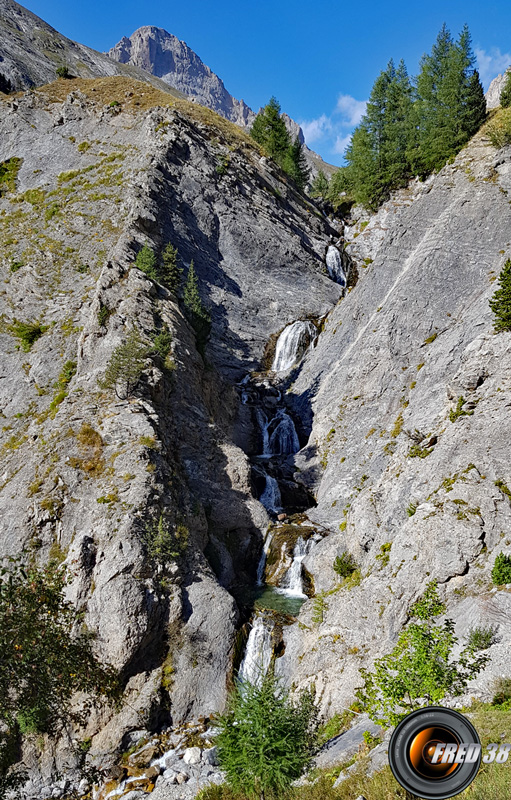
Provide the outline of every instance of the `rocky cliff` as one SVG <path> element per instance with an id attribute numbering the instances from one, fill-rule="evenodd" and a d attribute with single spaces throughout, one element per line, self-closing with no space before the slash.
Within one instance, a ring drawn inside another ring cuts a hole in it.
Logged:
<path id="1" fill-rule="evenodd" d="M 108 51 L 108 56 L 117 63 L 133 65 L 158 77 L 172 87 L 238 125 L 247 128 L 251 126 L 256 115 L 252 109 L 242 100 L 237 100 L 226 89 L 222 81 L 199 57 L 187 44 L 163 29 L 152 26 L 145 26 L 138 29 L 129 37 L 124 37 L 112 48 Z M 334 167 L 326 162 L 315 152 L 304 146 L 304 152 L 313 177 L 321 169 L 328 177 L 334 171 Z M 298 138 L 304 144 L 303 132 L 298 124 L 286 114 L 282 114 L 289 133 L 293 139 Z"/>
<path id="2" fill-rule="evenodd" d="M 2 369 L 0 388 L 2 470 L 0 498 L 2 525 L 1 556 L 29 550 L 42 564 L 52 555 L 72 566 L 74 578 L 68 592 L 96 634 L 100 655 L 122 672 L 125 688 L 122 711 L 98 710 L 81 736 L 92 741 L 90 757 L 105 768 L 130 731 L 190 720 L 224 706 L 242 605 L 235 603 L 236 587 L 253 580 L 269 517 L 253 495 L 249 462 L 238 441 L 249 450 L 254 426 L 240 413 L 235 383 L 260 365 L 266 343 L 285 323 L 306 315 L 321 317 L 337 302 L 342 288 L 326 275 L 325 252 L 335 231 L 237 127 L 204 109 L 124 78 L 62 81 L 0 102 L 0 161 L 9 171 L 0 199 Z M 136 252 L 146 242 L 158 251 L 170 240 L 178 249 L 183 269 L 194 259 L 204 302 L 212 314 L 212 335 L 203 360 L 196 347 L 194 334 L 174 296 L 132 266 Z M 141 388 L 136 398 L 120 399 L 97 384 L 113 351 L 133 326 L 147 343 L 166 324 L 174 337 L 170 365 L 148 358 Z M 163 575 L 147 555 L 147 533 L 160 523 L 175 537 L 175 561 Z M 55 770 L 70 767 L 65 742 L 42 761 L 42 775 L 51 788 Z M 36 331 L 33 341 L 24 340 L 19 322 Z M 25 759 L 36 765 L 35 749 Z"/>
<path id="3" fill-rule="evenodd" d="M 499 641 L 491 649 L 491 664 L 470 687 L 469 696 L 489 697 L 495 676 L 507 674 L 507 652 L 511 642 L 510 594 L 492 586 L 490 572 L 497 552 L 511 550 L 510 466 L 507 447 L 511 435 L 509 409 L 511 334 L 494 335 L 489 300 L 495 288 L 494 282 L 510 252 L 511 148 L 495 151 L 482 130 L 449 166 L 423 184 L 415 184 L 396 196 L 371 217 L 363 216 L 346 230 L 347 250 L 359 266 L 359 283 L 335 309 L 287 395 L 296 413 L 311 420 L 310 440 L 295 458 L 300 478 L 316 496 L 317 507 L 309 510 L 309 518 L 330 532 L 303 561 L 324 601 L 320 622 L 312 599 L 303 606 L 298 623 L 285 630 L 286 653 L 277 661 L 280 671 L 298 686 L 313 681 L 321 692 L 323 710 L 339 711 L 352 701 L 360 666 L 371 664 L 374 657 L 390 651 L 407 616 L 408 604 L 422 593 L 429 580 L 436 579 L 461 639 L 475 626 L 497 625 Z M 344 585 L 333 570 L 334 558 L 348 550 L 359 568 Z"/>
<path id="4" fill-rule="evenodd" d="M 496 108 L 500 105 L 500 96 L 508 76 L 507 70 L 504 74 L 500 74 L 492 81 L 486 94 L 487 106 L 489 110 Z"/>

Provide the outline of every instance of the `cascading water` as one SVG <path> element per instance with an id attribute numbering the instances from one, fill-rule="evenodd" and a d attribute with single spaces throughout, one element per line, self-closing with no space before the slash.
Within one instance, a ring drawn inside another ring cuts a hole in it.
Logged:
<path id="1" fill-rule="evenodd" d="M 277 341 L 274 358 L 272 366 L 272 370 L 278 373 L 287 371 L 295 364 L 305 351 L 315 339 L 317 335 L 317 331 L 314 325 L 309 321 L 299 320 L 285 327 Z"/>
<path id="2" fill-rule="evenodd" d="M 263 411 L 259 408 L 256 408 L 255 411 L 257 420 L 260 428 L 262 439 L 263 450 L 262 455 L 269 455 L 271 452 L 270 447 L 269 426 L 270 422 Z"/>
<path id="3" fill-rule="evenodd" d="M 261 614 L 257 614 L 253 621 L 252 628 L 248 638 L 244 657 L 240 666 L 238 674 L 238 678 L 241 683 L 248 682 L 259 686 L 270 665 L 272 656 L 272 634 L 274 623 Z"/>
<path id="4" fill-rule="evenodd" d="M 282 501 L 279 486 L 277 481 L 273 476 L 266 474 L 266 483 L 264 491 L 259 499 L 263 506 L 269 511 L 276 513 L 282 509 Z"/>
<path id="5" fill-rule="evenodd" d="M 266 536 L 264 543 L 263 549 L 261 555 L 258 565 L 257 572 L 257 584 L 260 586 L 264 584 L 264 574 L 266 563 L 267 558 L 271 545 L 273 537 L 273 533 L 269 531 Z"/>
<path id="6" fill-rule="evenodd" d="M 302 537 L 299 537 L 295 545 L 293 553 L 293 561 L 280 586 L 277 591 L 295 597 L 306 597 L 303 591 L 302 568 L 302 563 L 308 552 L 310 540 L 306 542 Z"/>
<path id="7" fill-rule="evenodd" d="M 279 455 L 289 455 L 299 452 L 300 445 L 295 426 L 292 419 L 285 411 L 280 410 L 276 418 L 280 420 L 274 429 L 269 439 L 269 453 Z"/>
<path id="8" fill-rule="evenodd" d="M 328 248 L 326 256 L 326 262 L 327 270 L 331 278 L 341 286 L 346 287 L 347 279 L 343 266 L 341 254 L 335 246 L 331 245 Z"/>

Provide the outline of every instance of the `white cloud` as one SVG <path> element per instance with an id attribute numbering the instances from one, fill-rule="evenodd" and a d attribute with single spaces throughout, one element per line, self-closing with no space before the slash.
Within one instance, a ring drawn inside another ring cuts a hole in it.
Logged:
<path id="1" fill-rule="evenodd" d="M 345 148 L 349 143 L 353 130 L 360 122 L 366 110 L 367 101 L 360 101 L 349 95 L 340 94 L 335 107 L 330 115 L 323 114 L 318 118 L 299 122 L 304 134 L 306 145 L 311 146 L 315 143 L 321 143 L 321 150 L 324 156 L 328 160 L 327 152 L 337 155 L 344 155 Z"/>
<path id="2" fill-rule="evenodd" d="M 337 136 L 333 149 L 336 154 L 344 155 L 345 150 L 349 143 L 351 139 L 351 133 L 344 136 Z"/>
<path id="3" fill-rule="evenodd" d="M 306 143 L 309 145 L 313 142 L 324 137 L 326 135 L 331 131 L 332 124 L 330 118 L 323 114 L 319 118 L 308 121 L 303 121 L 299 123 L 303 131 Z"/>
<path id="4" fill-rule="evenodd" d="M 337 102 L 336 111 L 343 118 L 343 124 L 350 127 L 358 125 L 364 114 L 366 109 L 367 101 L 359 101 L 349 95 L 340 95 Z"/>
<path id="5" fill-rule="evenodd" d="M 492 79 L 499 74 L 504 73 L 511 64 L 511 54 L 507 53 L 501 53 L 500 48 L 494 47 L 487 51 L 480 48 L 475 48 L 478 70 L 483 84 L 486 90 Z"/>

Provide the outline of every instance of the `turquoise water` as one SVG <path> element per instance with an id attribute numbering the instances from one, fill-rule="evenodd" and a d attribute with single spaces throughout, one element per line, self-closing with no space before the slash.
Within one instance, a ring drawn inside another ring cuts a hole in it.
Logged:
<path id="1" fill-rule="evenodd" d="M 269 609 L 294 616 L 297 616 L 303 604 L 307 598 L 297 597 L 290 597 L 277 591 L 275 587 L 269 585 L 265 585 L 256 590 L 254 601 L 255 608 L 262 609 Z"/>

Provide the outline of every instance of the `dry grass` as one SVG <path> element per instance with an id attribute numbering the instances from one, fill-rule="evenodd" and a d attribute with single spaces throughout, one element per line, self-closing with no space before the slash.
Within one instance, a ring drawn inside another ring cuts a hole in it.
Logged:
<path id="1" fill-rule="evenodd" d="M 225 139 L 227 143 L 247 148 L 259 154 L 260 149 L 256 142 L 242 129 L 205 107 L 157 89 L 149 84 L 126 77 L 115 76 L 92 79 L 75 78 L 70 80 L 58 80 L 37 89 L 35 93 L 45 96 L 50 103 L 63 103 L 71 91 L 80 91 L 94 104 L 102 107 L 115 105 L 111 113 L 127 112 L 132 113 L 144 112 L 156 108 L 168 108 L 176 110 L 189 120 L 215 129 L 214 134 Z"/>

